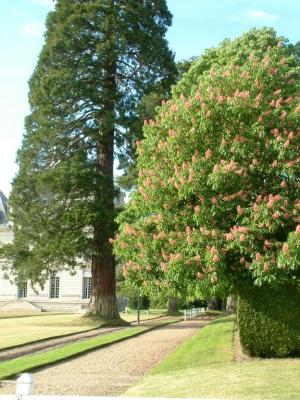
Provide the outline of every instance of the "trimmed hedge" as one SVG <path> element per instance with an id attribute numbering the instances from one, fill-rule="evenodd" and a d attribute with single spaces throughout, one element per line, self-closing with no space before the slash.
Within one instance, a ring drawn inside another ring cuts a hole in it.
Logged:
<path id="1" fill-rule="evenodd" d="M 239 287 L 239 291 L 237 307 L 238 311 L 238 324 L 241 344 L 245 352 L 252 356 L 265 357 L 275 357 L 300 356 L 300 289 L 295 285 L 283 285 L 277 288 L 265 287 L 256 287 L 250 284 L 244 284 Z"/>

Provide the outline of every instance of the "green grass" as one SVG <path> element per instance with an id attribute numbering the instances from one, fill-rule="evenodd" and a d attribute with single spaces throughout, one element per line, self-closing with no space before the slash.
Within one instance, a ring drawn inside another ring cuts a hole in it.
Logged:
<path id="1" fill-rule="evenodd" d="M 101 321 L 88 318 L 84 318 L 80 315 L 76 314 L 54 314 L 44 315 L 6 318 L 0 319 L 0 349 L 2 349 L 48 338 L 70 334 L 88 330 L 101 326 Z"/>
<path id="2" fill-rule="evenodd" d="M 234 317 L 227 317 L 215 320 L 182 345 L 163 361 L 157 364 L 151 372 L 123 395 L 128 396 L 157 397 L 198 397 L 228 400 L 295 400 L 300 398 L 300 386 L 299 382 L 300 370 L 300 359 L 254 359 L 241 363 L 233 362 L 234 355 L 232 335 L 234 323 Z"/>
<path id="3" fill-rule="evenodd" d="M 113 323 L 110 324 L 99 319 L 76 314 L 54 314 L 50 313 L 45 314 L 29 315 L 17 313 L 13 314 L 0 314 L 0 350 L 33 342 L 41 340 L 85 331 L 104 326 L 112 326 Z M 136 321 L 136 315 L 132 314 L 128 315 L 121 313 L 120 315 L 123 320 L 127 322 L 132 322 Z M 141 314 L 141 321 L 148 319 L 157 318 L 159 314 L 151 312 L 148 314 Z"/>
<path id="4" fill-rule="evenodd" d="M 134 336 L 151 329 L 155 327 L 177 322 L 179 318 L 158 321 L 154 324 L 127 328 L 108 334 L 66 345 L 62 347 L 32 355 L 19 357 L 9 361 L 3 362 L 0 365 L 0 380 L 7 379 L 23 372 L 27 372 L 32 370 L 77 356 L 81 355 L 87 352 L 124 339 Z"/>

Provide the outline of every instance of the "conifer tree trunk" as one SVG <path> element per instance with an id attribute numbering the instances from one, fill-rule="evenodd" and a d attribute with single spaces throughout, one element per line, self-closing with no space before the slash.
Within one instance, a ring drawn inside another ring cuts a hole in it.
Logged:
<path id="1" fill-rule="evenodd" d="M 101 114 L 100 123 L 99 142 L 97 152 L 97 170 L 101 184 L 96 189 L 96 199 L 97 203 L 102 205 L 103 215 L 100 215 L 94 226 L 94 250 L 92 260 L 92 294 L 90 304 L 90 311 L 95 314 L 99 315 L 105 319 L 114 319 L 119 318 L 116 296 L 115 279 L 115 260 L 112 251 L 112 246 L 108 240 L 114 236 L 114 175 L 113 168 L 114 158 L 115 114 L 115 106 L 117 94 L 116 75 L 116 56 L 114 34 L 114 16 L 113 11 L 114 1 L 111 1 L 112 13 L 108 15 L 106 29 L 106 42 L 110 43 L 105 54 L 106 60 L 104 70 L 103 110 Z"/>

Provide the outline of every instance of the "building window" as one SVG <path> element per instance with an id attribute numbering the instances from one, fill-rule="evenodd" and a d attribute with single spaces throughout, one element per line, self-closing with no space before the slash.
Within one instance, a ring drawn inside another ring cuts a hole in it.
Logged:
<path id="1" fill-rule="evenodd" d="M 27 296 L 27 281 L 23 281 L 18 284 L 18 298 L 26 298 Z"/>
<path id="2" fill-rule="evenodd" d="M 92 289 L 92 278 L 90 277 L 84 277 L 83 280 L 83 296 L 82 294 L 83 299 L 89 299 L 91 297 Z"/>
<path id="3" fill-rule="evenodd" d="M 60 278 L 56 276 L 51 276 L 50 279 L 50 298 L 59 298 L 60 279 Z"/>

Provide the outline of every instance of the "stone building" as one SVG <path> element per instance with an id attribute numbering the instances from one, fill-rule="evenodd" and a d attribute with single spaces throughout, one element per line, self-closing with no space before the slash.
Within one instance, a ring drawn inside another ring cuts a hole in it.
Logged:
<path id="1" fill-rule="evenodd" d="M 0 312 L 18 309 L 25 309 L 35 311 L 60 311 L 83 312 L 87 309 L 91 292 L 92 284 L 91 271 L 90 267 L 82 268 L 77 268 L 74 273 L 70 274 L 67 270 L 63 270 L 50 277 L 43 288 L 36 287 L 34 291 L 29 281 L 24 281 L 18 286 L 10 281 L 9 277 L 4 271 L 0 261 Z M 13 238 L 13 230 L 9 223 L 7 200 L 3 193 L 0 190 L 0 215 L 1 219 L 0 228 L 0 244 L 12 242 Z M 125 298 L 118 298 L 119 311 L 122 311 L 127 304 Z"/>

